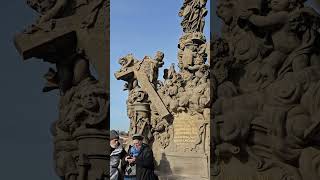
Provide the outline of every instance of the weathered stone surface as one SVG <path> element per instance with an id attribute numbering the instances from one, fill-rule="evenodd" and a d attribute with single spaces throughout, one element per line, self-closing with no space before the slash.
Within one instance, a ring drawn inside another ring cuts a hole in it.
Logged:
<path id="1" fill-rule="evenodd" d="M 170 175 L 174 175 L 177 178 L 186 178 L 193 179 L 197 178 L 202 179 L 208 179 L 208 173 L 209 175 L 208 167 L 207 165 L 209 161 L 208 156 L 200 155 L 202 154 L 188 153 L 172 153 L 168 152 L 167 154 L 166 152 L 166 159 L 167 163 L 162 162 L 161 161 L 159 166 L 160 172 L 160 176 L 166 177 L 170 177 Z M 165 172 L 165 170 L 170 168 L 170 171 Z"/>
<path id="2" fill-rule="evenodd" d="M 221 37 L 213 37 L 211 44 L 211 80 L 214 85 L 212 89 L 214 100 L 212 108 L 211 131 L 211 154 L 212 160 L 211 169 L 212 179 L 228 179 L 238 177 L 244 179 L 271 179 L 275 180 L 286 179 L 298 180 L 319 179 L 319 174 L 317 168 L 319 160 L 317 158 L 319 142 L 319 105 L 318 101 L 319 67 L 319 14 L 311 7 L 306 6 L 303 0 L 299 1 L 276 0 L 268 1 L 232 1 L 218 0 L 217 5 L 217 15 L 224 21 Z"/>
<path id="3" fill-rule="evenodd" d="M 72 52 L 75 50 L 76 36 L 76 32 L 72 30 L 68 31 L 52 32 L 43 33 L 29 34 L 17 34 L 15 38 L 15 45 L 17 49 L 25 60 L 34 57 L 42 57 L 46 55 L 44 54 L 50 54 L 50 45 L 52 45 L 56 47 L 60 47 L 62 49 L 64 48 Z"/>
<path id="4" fill-rule="evenodd" d="M 27 58 L 36 57 L 50 62 L 59 59 L 63 59 L 74 54 L 79 53 L 78 51 L 82 51 L 81 53 L 88 58 L 90 62 L 97 70 L 100 80 L 106 87 L 108 89 L 109 83 L 107 83 L 105 79 L 109 79 L 108 64 L 106 58 L 108 55 L 110 47 L 109 43 L 109 31 L 110 27 L 109 22 L 109 0 L 74 0 L 70 1 L 64 0 L 47 0 L 43 1 L 37 0 L 32 1 L 28 1 L 28 5 L 35 10 L 41 15 L 37 21 L 25 29 L 23 33 L 17 34 L 14 40 L 18 50 L 25 60 Z M 54 2 L 52 7 L 46 2 Z M 43 7 L 42 11 L 36 7 Z"/>
<path id="5" fill-rule="evenodd" d="M 203 33 L 204 23 L 204 18 L 207 14 L 206 5 L 206 1 L 198 0 L 192 1 L 186 0 L 183 5 L 179 14 L 183 19 L 181 24 L 183 28 L 183 34 L 179 42 L 178 49 L 178 62 L 179 72 L 176 72 L 174 64 L 164 71 L 163 81 L 158 80 L 158 72 L 164 63 L 164 54 L 161 52 L 157 52 L 154 58 L 146 56 L 141 60 L 134 59 L 133 54 L 129 54 L 119 59 L 120 70 L 115 73 L 115 77 L 119 80 L 123 80 L 127 82 L 124 89 L 129 91 L 127 103 L 128 115 L 130 122 L 129 134 L 132 135 L 138 132 L 142 132 L 146 142 L 152 145 L 157 166 L 157 172 L 161 179 L 209 179 L 209 152 L 210 134 L 209 129 L 211 96 L 210 98 L 209 66 L 206 62 L 209 50 L 208 44 Z M 139 110 L 142 104 L 146 107 L 144 111 Z"/>
<path id="6" fill-rule="evenodd" d="M 201 119 L 196 118 L 198 117 L 193 117 L 187 114 L 182 113 L 180 114 L 174 118 L 173 126 L 174 130 L 174 136 L 173 140 L 175 144 L 176 144 L 178 148 L 176 149 L 184 150 L 184 151 L 188 149 L 188 144 L 195 144 L 197 140 L 197 134 L 198 136 L 197 129 L 198 131 L 199 122 L 201 122 Z"/>
<path id="7" fill-rule="evenodd" d="M 109 20 L 109 2 L 105 0 L 28 0 L 27 4 L 40 14 L 39 18 L 36 23 L 30 26 L 20 33 L 15 36 L 14 42 L 18 52 L 22 55 L 23 59 L 38 58 L 55 65 L 56 69 L 50 68 L 44 77 L 47 81 L 43 91 L 46 92 L 56 89 L 60 90 L 59 118 L 52 125 L 51 130 L 54 141 L 54 151 L 53 155 L 55 170 L 58 176 L 63 180 L 95 180 L 107 177 L 108 171 L 108 147 L 105 143 L 108 141 L 109 119 L 109 98 L 107 92 L 108 84 L 106 80 L 108 80 L 107 73 L 108 52 Z M 97 70 L 99 80 L 92 76 L 89 67 L 91 63 Z"/>

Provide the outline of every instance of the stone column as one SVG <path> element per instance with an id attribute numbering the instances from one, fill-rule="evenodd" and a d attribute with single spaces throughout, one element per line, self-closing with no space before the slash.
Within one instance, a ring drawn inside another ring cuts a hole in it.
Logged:
<path id="1" fill-rule="evenodd" d="M 108 141 L 108 137 L 107 139 L 108 134 L 106 130 L 88 129 L 78 129 L 73 135 L 76 139 L 78 143 L 79 159 L 79 163 L 80 169 L 79 167 L 80 180 L 96 180 L 100 178 L 105 171 L 108 164 L 109 157 L 107 153 Z M 82 161 L 81 163 L 81 159 L 85 159 Z"/>

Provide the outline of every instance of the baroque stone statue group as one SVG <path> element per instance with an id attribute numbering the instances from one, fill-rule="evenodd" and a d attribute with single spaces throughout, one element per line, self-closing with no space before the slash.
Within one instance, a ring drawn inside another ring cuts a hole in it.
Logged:
<path id="1" fill-rule="evenodd" d="M 172 64 L 168 69 L 164 69 L 162 80 L 158 77 L 159 70 L 164 64 L 164 53 L 159 51 L 155 53 L 154 57 L 146 56 L 141 60 L 136 59 L 133 54 L 129 54 L 119 59 L 120 69 L 115 74 L 116 79 L 126 81 L 123 89 L 128 91 L 127 108 L 127 114 L 130 120 L 129 136 L 139 133 L 143 135 L 145 142 L 151 146 L 154 152 L 159 177 L 164 179 L 168 178 L 175 179 L 179 178 L 190 179 L 209 179 L 210 159 L 210 133 L 209 129 L 210 115 L 210 108 L 212 101 L 210 90 L 210 69 L 207 61 L 210 49 L 204 33 L 205 19 L 204 19 L 208 12 L 206 8 L 207 0 L 185 0 L 178 14 L 182 19 L 181 25 L 183 32 L 178 44 L 178 65 Z"/>
<path id="2" fill-rule="evenodd" d="M 223 27 L 221 31 L 221 36 L 212 37 L 211 48 L 211 75 L 213 91 L 213 99 L 211 125 L 211 145 L 212 169 L 211 173 L 213 178 L 222 179 L 226 177 L 241 177 L 247 179 L 266 179 L 315 180 L 320 178 L 319 168 L 320 162 L 319 139 L 320 121 L 319 110 L 320 106 L 319 102 L 320 92 L 319 85 L 320 81 L 319 33 L 320 17 L 317 11 L 311 7 L 306 5 L 304 0 L 217 0 L 217 15 L 223 22 Z"/>
<path id="3" fill-rule="evenodd" d="M 163 53 L 158 52 L 154 58 L 147 56 L 140 62 L 130 54 L 120 59 L 121 69 L 115 74 L 117 78 L 127 81 L 125 88 L 129 93 L 127 104 L 129 117 L 131 121 L 130 132 L 144 134 L 146 142 L 153 146 L 159 170 L 166 175 L 170 174 L 189 177 L 221 179 L 230 178 L 257 179 L 292 179 L 296 180 L 319 179 L 319 112 L 319 21 L 319 14 L 315 9 L 306 5 L 304 0 L 216 0 L 216 15 L 222 20 L 223 24 L 220 35 L 212 35 L 209 46 L 203 33 L 204 25 L 204 18 L 207 14 L 206 1 L 196 0 L 185 0 L 178 15 L 183 18 L 181 25 L 184 32 L 178 44 L 178 72 L 173 64 L 164 71 L 163 81 L 158 80 L 158 70 L 163 64 Z M 210 164 L 208 170 L 204 171 L 206 164 Z M 206 61 L 210 51 L 210 61 Z M 191 169 L 190 163 L 194 165 Z"/>
<path id="4" fill-rule="evenodd" d="M 177 65 L 173 64 L 163 70 L 163 77 L 159 77 L 159 70 L 165 65 L 165 54 L 159 50 L 152 56 L 148 56 L 138 59 L 131 53 L 119 58 L 120 69 L 114 74 L 117 79 L 125 81 L 124 90 L 128 91 L 127 106 L 127 115 L 130 120 L 129 136 L 139 133 L 144 137 L 144 141 L 152 147 L 156 164 L 156 171 L 160 179 L 195 179 L 199 180 L 224 179 L 316 180 L 320 179 L 320 38 L 320 15 L 313 7 L 306 5 L 306 0 L 215 0 L 216 12 L 223 25 L 219 35 L 212 34 L 209 43 L 204 33 L 205 23 L 207 0 L 184 0 L 178 15 L 181 19 L 182 34 L 179 40 L 177 52 Z M 23 59 L 39 58 L 54 65 L 44 76 L 46 83 L 42 91 L 47 92 L 57 89 L 60 93 L 59 118 L 53 124 L 51 129 L 54 140 L 54 159 L 56 173 L 64 180 L 93 180 L 102 179 L 108 168 L 107 140 L 109 116 L 109 101 L 108 86 L 109 72 L 106 59 L 108 52 L 109 6 L 108 0 L 28 0 L 27 4 L 39 14 L 39 19 L 16 36 L 14 42 Z M 90 71 L 90 64 L 97 69 L 97 78 Z"/>

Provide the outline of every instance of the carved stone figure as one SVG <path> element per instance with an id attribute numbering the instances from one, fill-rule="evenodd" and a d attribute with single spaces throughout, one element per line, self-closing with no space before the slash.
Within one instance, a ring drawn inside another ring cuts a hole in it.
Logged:
<path id="1" fill-rule="evenodd" d="M 207 11 L 205 7 L 207 1 L 205 0 L 185 0 L 182 7 L 181 8 L 179 14 L 180 17 L 183 17 L 183 21 L 181 23 L 182 28 L 183 26 L 183 31 L 186 32 L 203 32 L 203 30 L 205 23 L 204 18 L 207 14 Z"/>
<path id="2" fill-rule="evenodd" d="M 162 67 L 164 63 L 163 61 L 164 55 L 162 52 L 158 51 L 156 54 L 155 58 L 153 60 L 151 57 L 147 56 L 145 56 L 143 60 L 139 63 L 139 69 L 141 69 L 147 75 L 150 82 L 154 85 L 158 84 L 157 83 L 158 75 L 158 69 Z"/>
<path id="3" fill-rule="evenodd" d="M 212 163 L 212 178 L 223 179 L 232 176 L 240 176 L 246 179 L 266 178 L 271 179 L 291 179 L 302 180 L 319 178 L 315 170 L 317 166 L 317 151 L 314 147 L 318 146 L 318 121 L 314 119 L 317 115 L 314 110 L 318 110 L 317 99 L 319 77 L 318 54 L 318 30 L 319 16 L 317 12 L 304 4 L 305 0 L 284 0 L 258 1 L 256 5 L 252 2 L 231 0 L 218 2 L 217 14 L 224 22 L 225 26 L 222 32 L 222 37 L 215 38 L 211 45 L 213 58 L 210 63 L 214 82 L 214 97 L 211 109 L 213 113 L 211 120 L 212 143 L 211 152 L 214 159 Z M 235 168 L 239 169 L 238 172 L 231 171 Z"/>
<path id="4" fill-rule="evenodd" d="M 124 57 L 119 59 L 119 63 L 121 66 L 120 72 L 121 71 L 126 71 L 128 67 L 133 67 L 138 61 L 134 59 L 133 54 L 128 54 L 128 55 Z"/>
<path id="5" fill-rule="evenodd" d="M 187 33 L 183 35 L 180 39 L 179 46 L 178 44 L 179 50 L 178 56 L 179 62 L 179 67 L 182 69 L 188 69 L 189 66 L 193 65 L 196 58 L 197 58 L 198 63 L 198 65 L 201 58 L 204 63 L 206 61 L 206 57 L 207 55 L 205 50 L 207 45 L 206 42 L 205 37 L 202 32 L 195 32 L 191 33 Z"/>
<path id="6" fill-rule="evenodd" d="M 33 24 L 20 33 L 15 36 L 14 42 L 17 49 L 24 59 L 37 58 L 55 65 L 55 69 L 50 67 L 44 77 L 47 81 L 42 92 L 48 92 L 56 89 L 60 89 L 59 119 L 53 123 L 51 130 L 54 140 L 54 160 L 56 173 L 63 180 L 96 180 L 106 175 L 108 157 L 108 148 L 105 144 L 107 141 L 109 125 L 108 124 L 108 117 L 109 109 L 106 78 L 106 66 L 107 48 L 105 35 L 108 27 L 107 16 L 109 9 L 109 4 L 107 0 L 98 0 L 94 1 L 76 0 L 69 1 L 65 0 L 28 0 L 27 4 L 39 14 L 38 20 Z M 92 65 L 97 69 L 98 77 L 94 77 L 90 71 L 90 65 Z"/>
<path id="7" fill-rule="evenodd" d="M 58 127 L 56 122 L 52 124 L 52 133 L 54 137 L 54 142 L 55 146 L 54 153 L 55 164 L 55 168 L 57 175 L 64 179 L 76 180 L 76 178 L 79 174 L 79 171 L 78 171 L 76 158 L 78 153 L 78 148 L 76 143 L 77 142 L 71 139 L 73 139 L 69 134 Z"/>
<path id="8" fill-rule="evenodd" d="M 263 60 L 263 64 L 261 68 L 261 75 L 265 77 L 267 82 L 273 81 L 276 77 L 276 71 L 282 65 L 286 58 L 298 48 L 302 42 L 297 32 L 291 30 L 292 26 L 291 27 L 292 22 L 291 17 L 303 6 L 300 2 L 296 1 L 290 1 L 284 0 L 279 2 L 271 1 L 270 6 L 271 4 L 270 11 L 267 16 L 259 16 L 249 12 L 244 12 L 239 18 L 246 18 L 251 23 L 258 27 L 271 27 L 279 24 L 279 28 L 273 27 L 270 32 L 271 37 L 274 50 L 270 54 L 270 55 Z M 298 71 L 303 68 L 307 67 L 309 61 L 306 47 L 303 48 L 305 52 L 300 55 L 296 55 L 292 62 L 292 66 L 294 71 Z"/>
<path id="9" fill-rule="evenodd" d="M 186 178 L 196 174 L 196 179 L 209 179 L 209 146 L 210 142 L 209 138 L 210 108 L 212 103 L 210 89 L 211 85 L 210 78 L 210 68 L 207 59 L 209 48 L 206 38 L 203 32 L 204 24 L 204 18 L 207 14 L 206 5 L 206 1 L 200 0 L 185 0 L 181 9 L 179 15 L 184 17 L 181 24 L 184 32 L 179 41 L 178 48 L 178 64 L 179 70 L 176 71 L 174 64 L 164 71 L 163 80 L 158 80 L 158 71 L 164 64 L 164 54 L 158 51 L 153 59 L 146 55 L 141 61 L 137 60 L 130 54 L 125 57 L 120 59 L 120 70 L 115 73 L 116 78 L 126 81 L 127 84 L 125 90 L 129 91 L 127 103 L 128 113 L 131 125 L 130 130 L 131 135 L 138 132 L 142 134 L 145 138 L 146 142 L 152 146 L 155 158 L 158 165 L 157 169 L 160 173 L 160 177 L 165 178 Z M 168 161 L 176 166 L 179 171 L 172 169 L 169 174 L 162 164 Z M 196 168 L 183 165 L 195 161 L 192 157 L 195 157 L 197 162 Z M 143 104 L 146 106 L 150 104 L 150 110 L 135 109 Z M 164 157 L 164 153 L 167 159 L 158 159 Z"/>
<path id="10" fill-rule="evenodd" d="M 64 0 L 28 0 L 27 2 L 30 7 L 39 13 L 39 19 L 32 25 L 25 29 L 23 33 L 17 34 L 15 38 L 15 44 L 18 50 L 22 55 L 24 59 L 28 59 L 32 57 L 36 57 L 43 60 L 57 65 L 58 74 L 61 74 L 59 70 L 64 71 L 62 74 L 72 74 L 71 70 L 73 65 L 74 58 L 79 54 L 86 58 L 97 70 L 103 84 L 105 85 L 105 78 L 107 74 L 104 68 L 105 66 L 106 68 L 105 59 L 108 46 L 105 42 L 99 42 L 98 38 L 106 39 L 106 29 L 107 25 L 105 13 L 104 9 L 108 9 L 109 4 L 107 0 L 97 0 L 93 1 L 75 0 L 70 1 Z M 43 44 L 52 44 L 52 48 L 47 48 L 47 46 L 40 46 Z M 96 43 L 95 49 L 89 45 L 95 43 Z"/>

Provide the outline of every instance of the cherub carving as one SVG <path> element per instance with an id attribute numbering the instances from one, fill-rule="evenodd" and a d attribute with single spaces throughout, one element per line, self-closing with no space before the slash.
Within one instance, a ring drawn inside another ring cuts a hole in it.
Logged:
<path id="1" fill-rule="evenodd" d="M 66 94 L 61 100 L 60 105 L 60 117 L 58 121 L 57 126 L 64 131 L 72 133 L 79 128 L 107 128 L 105 123 L 107 116 L 107 96 L 105 91 L 95 79 L 88 78 L 84 80 L 78 85 L 74 87 L 69 91 Z"/>
<path id="2" fill-rule="evenodd" d="M 184 32 L 202 32 L 205 24 L 204 18 L 207 14 L 207 11 L 205 7 L 207 2 L 207 0 L 185 0 L 179 12 L 179 16 L 182 17 L 183 17 L 183 21 L 181 22 Z"/>
<path id="3" fill-rule="evenodd" d="M 129 104 L 133 104 L 137 102 L 145 102 L 143 101 L 147 100 L 147 94 L 138 86 L 135 87 L 135 88 L 129 91 L 128 102 Z"/>
<path id="4" fill-rule="evenodd" d="M 225 39 L 229 45 L 229 54 L 233 56 L 238 62 L 243 64 L 247 64 L 256 60 L 261 50 L 261 45 L 262 43 L 258 37 L 252 31 L 248 31 L 244 29 L 240 28 L 238 20 L 240 6 L 240 2 L 236 0 L 217 0 L 217 11 L 216 13 L 219 18 L 221 18 L 224 24 L 223 25 L 221 34 L 223 39 Z M 256 10 L 258 8 L 253 8 L 254 6 L 253 4 L 251 7 Z"/>
<path id="5" fill-rule="evenodd" d="M 66 0 L 27 0 L 27 3 L 29 7 L 30 7 L 40 14 L 40 18 L 35 22 L 37 23 L 32 25 L 25 30 L 25 33 L 32 33 L 39 30 L 40 29 L 45 29 L 43 30 L 52 29 L 54 26 L 54 21 L 53 21 L 47 26 L 43 25 L 47 22 L 54 19 L 59 18 L 62 16 L 63 12 L 67 5 L 68 1 Z"/>
<path id="6" fill-rule="evenodd" d="M 168 122 L 164 119 L 159 119 L 156 123 L 156 124 L 151 130 L 151 131 L 156 140 L 157 139 L 162 148 L 164 149 L 169 145 L 170 141 L 170 131 L 172 128 Z"/>
<path id="7" fill-rule="evenodd" d="M 189 104 L 191 112 L 193 113 L 197 112 L 202 114 L 205 107 L 207 109 L 210 101 L 210 92 L 209 77 L 209 73 L 208 69 L 203 69 L 205 70 L 201 73 L 201 77 L 194 78 L 197 79 L 197 80 L 195 85 L 191 92 L 192 92 L 190 95 Z"/>
<path id="8" fill-rule="evenodd" d="M 249 10 L 243 12 L 239 19 L 245 19 L 254 25 L 258 27 L 264 28 L 268 28 L 271 35 L 274 51 L 272 51 L 270 55 L 263 60 L 263 64 L 261 70 L 261 75 L 266 79 L 266 83 L 271 82 L 276 79 L 276 72 L 281 66 L 290 53 L 292 53 L 295 49 L 299 47 L 301 41 L 296 32 L 291 31 L 290 24 L 290 17 L 298 10 L 303 7 L 304 0 L 296 0 L 292 1 L 288 0 L 271 0 L 270 4 L 271 10 L 267 16 L 262 16 L 254 14 L 254 12 Z M 308 66 L 309 62 L 308 57 L 304 54 L 296 57 L 292 62 L 294 69 L 292 70 L 296 71 L 300 70 Z"/>
<path id="9" fill-rule="evenodd" d="M 203 57 L 202 57 L 198 55 L 197 55 L 195 59 L 194 60 L 194 65 L 190 66 L 188 66 L 188 69 L 193 72 L 195 72 L 199 70 L 201 68 L 205 66 L 204 60 Z"/>
<path id="10" fill-rule="evenodd" d="M 193 65 L 196 58 L 202 58 L 205 63 L 207 54 L 206 55 L 207 46 L 204 35 L 201 33 L 192 33 L 184 36 L 180 39 L 179 45 L 179 49 L 180 49 L 178 54 L 179 64 L 180 69 L 188 69 L 188 67 Z"/>
<path id="11" fill-rule="evenodd" d="M 128 67 L 130 67 L 135 66 L 133 65 L 139 61 L 134 58 L 132 53 L 131 53 L 127 55 L 126 56 L 119 59 L 119 61 L 118 61 L 121 66 L 120 71 L 126 71 Z"/>
<path id="12" fill-rule="evenodd" d="M 53 18 L 57 18 L 59 16 L 66 6 L 68 1 L 66 0 L 27 0 L 27 4 L 41 15 L 38 21 L 36 22 L 40 24 L 46 22 L 51 19 Z"/>

